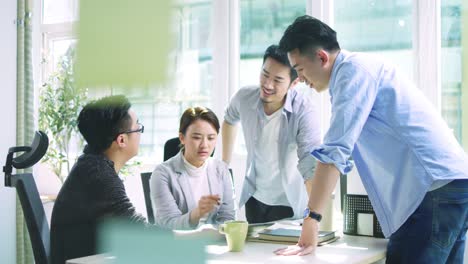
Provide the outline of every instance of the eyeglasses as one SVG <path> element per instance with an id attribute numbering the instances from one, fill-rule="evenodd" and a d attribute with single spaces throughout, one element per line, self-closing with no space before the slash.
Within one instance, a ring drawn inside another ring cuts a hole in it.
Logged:
<path id="1" fill-rule="evenodd" d="M 119 136 L 117 135 L 123 134 L 138 133 L 136 132 L 143 133 L 144 133 L 144 125 L 140 123 L 138 123 L 136 124 L 140 127 L 138 129 L 126 131 L 121 132 L 117 134 L 116 138 Z"/>
<path id="2" fill-rule="evenodd" d="M 121 133 L 121 134 L 124 133 L 126 134 L 139 132 L 142 133 L 144 133 L 144 125 L 140 123 L 138 123 L 136 124 L 140 127 L 138 129 L 126 131 Z"/>

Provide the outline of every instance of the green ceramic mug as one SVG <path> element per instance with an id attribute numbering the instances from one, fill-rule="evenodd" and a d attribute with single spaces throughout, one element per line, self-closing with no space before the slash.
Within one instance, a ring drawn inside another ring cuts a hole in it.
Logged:
<path id="1" fill-rule="evenodd" d="M 245 244 L 248 228 L 248 222 L 244 221 L 227 221 L 219 226 L 219 233 L 225 234 L 229 250 L 233 252 L 238 252 L 242 251 Z"/>

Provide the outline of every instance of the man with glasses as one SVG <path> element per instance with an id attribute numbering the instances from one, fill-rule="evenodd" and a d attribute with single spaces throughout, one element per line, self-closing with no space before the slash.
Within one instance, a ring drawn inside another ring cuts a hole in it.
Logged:
<path id="1" fill-rule="evenodd" d="M 145 218 L 138 214 L 127 196 L 124 186 L 118 175 L 118 173 L 128 160 L 137 155 L 140 141 L 140 137 L 144 130 L 144 126 L 138 123 L 136 114 L 131 108 L 130 102 L 123 96 L 110 96 L 87 104 L 80 113 L 78 119 L 78 128 L 87 143 L 84 149 L 84 154 L 80 156 L 70 172 L 59 193 L 53 209 L 51 224 L 51 263 L 63 263 L 68 259 L 76 258 L 96 254 L 96 225 L 98 221 L 106 217 L 123 217 L 135 222 L 146 223 Z"/>

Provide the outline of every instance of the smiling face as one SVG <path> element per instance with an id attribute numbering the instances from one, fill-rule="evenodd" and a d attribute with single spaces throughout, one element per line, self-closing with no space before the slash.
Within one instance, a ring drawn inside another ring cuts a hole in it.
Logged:
<path id="1" fill-rule="evenodd" d="M 318 50 L 314 52 L 313 56 L 309 55 L 301 54 L 298 49 L 295 49 L 288 53 L 288 57 L 291 64 L 295 70 L 296 70 L 301 81 L 306 83 L 309 87 L 314 89 L 318 92 L 324 91 L 328 88 L 331 71 L 333 64 L 328 53 L 322 49 L 318 49 Z"/>
<path id="2" fill-rule="evenodd" d="M 185 134 L 180 133 L 179 138 L 185 149 L 184 154 L 185 159 L 191 164 L 197 167 L 201 166 L 211 155 L 215 147 L 218 135 L 216 130 L 214 126 L 210 123 L 202 119 L 198 119 L 192 123 L 188 127 Z"/>
<path id="3" fill-rule="evenodd" d="M 272 58 L 268 57 L 264 62 L 260 76 L 260 98 L 264 104 L 273 104 L 281 106 L 291 83 L 290 72 L 290 68 L 287 66 L 280 63 Z"/>

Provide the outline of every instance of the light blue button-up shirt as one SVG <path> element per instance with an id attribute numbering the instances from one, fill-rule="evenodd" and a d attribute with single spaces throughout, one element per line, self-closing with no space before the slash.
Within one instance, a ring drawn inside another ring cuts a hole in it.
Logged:
<path id="1" fill-rule="evenodd" d="M 278 145 L 278 155 L 280 174 L 282 178 L 282 183 L 287 199 L 294 212 L 294 218 L 301 218 L 304 210 L 307 206 L 308 197 L 304 181 L 312 177 L 315 169 L 316 161 L 310 154 L 313 148 L 321 145 L 321 132 L 319 115 L 317 106 L 313 105 L 309 98 L 294 89 L 289 89 L 282 112 L 278 142 L 271 142 Z M 257 85 L 240 89 L 233 97 L 225 111 L 224 120 L 233 126 L 241 121 L 247 152 L 247 159 L 246 174 L 240 199 L 241 208 L 255 192 L 257 188 L 255 170 L 255 146 L 266 118 L 260 96 L 260 90 Z"/>
<path id="2" fill-rule="evenodd" d="M 422 201 L 427 191 L 437 188 L 454 179 L 468 178 L 468 158 L 441 116 L 420 90 L 415 87 L 391 66 L 363 53 L 352 53 L 342 50 L 337 57 L 332 70 L 329 86 L 332 106 L 332 115 L 331 126 L 324 139 L 324 143 L 312 152 L 313 156 L 323 163 L 333 163 L 341 173 L 348 173 L 354 165 L 348 159 L 352 157 L 356 166 L 382 228 L 384 234 L 387 238 L 400 227 L 416 209 Z"/>

